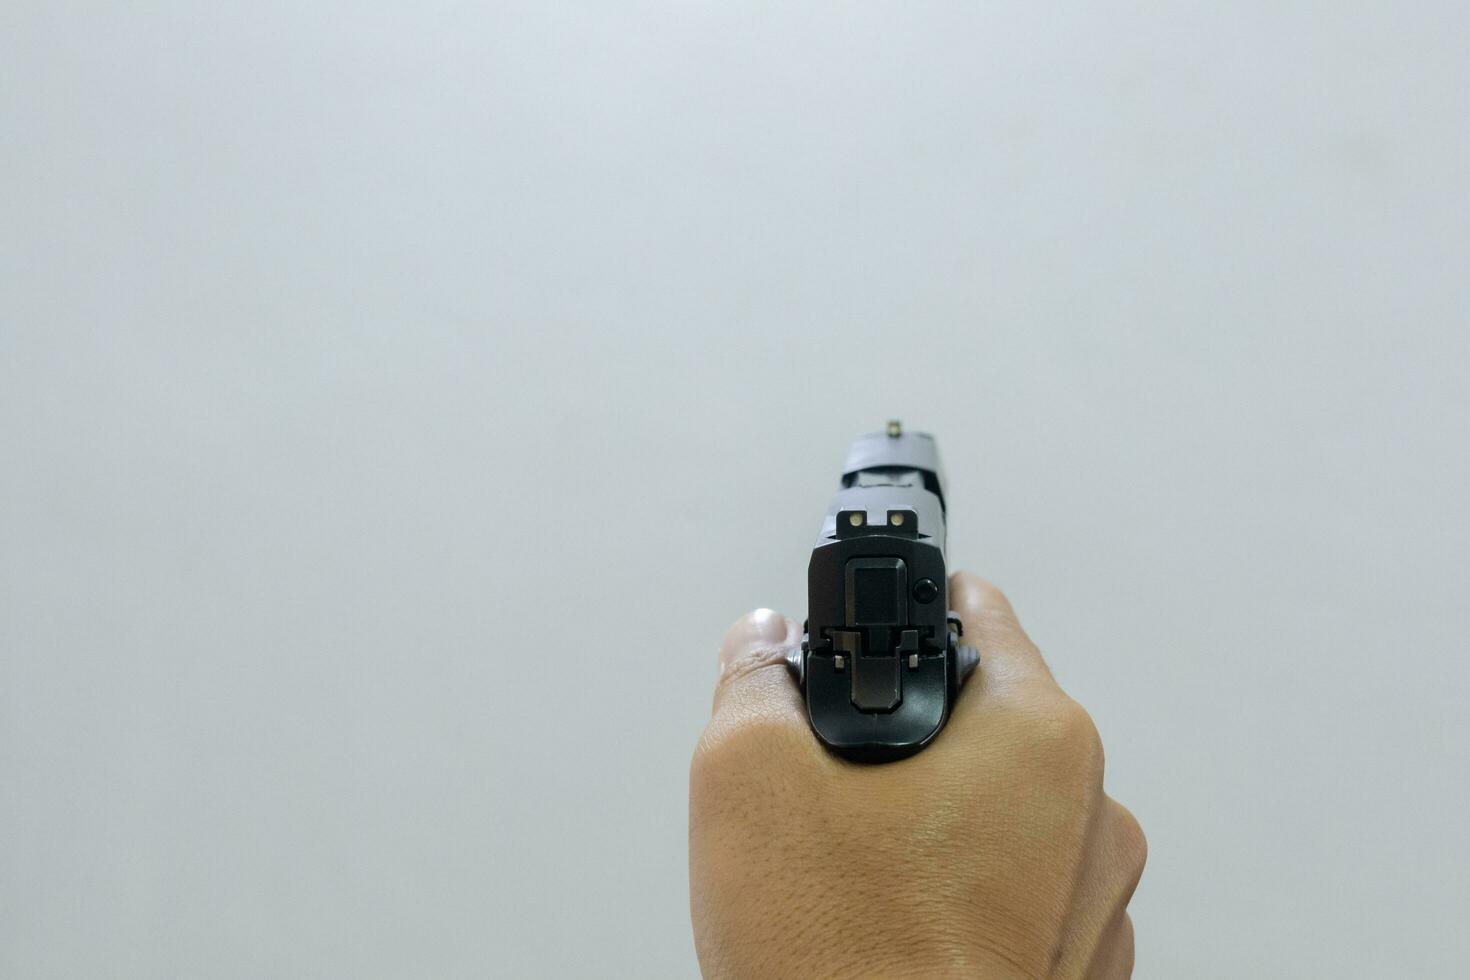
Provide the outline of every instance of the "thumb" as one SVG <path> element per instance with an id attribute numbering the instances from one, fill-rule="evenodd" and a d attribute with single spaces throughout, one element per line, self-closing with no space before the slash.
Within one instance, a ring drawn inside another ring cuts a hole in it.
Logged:
<path id="1" fill-rule="evenodd" d="M 734 697 L 741 701 L 766 700 L 771 696 L 788 699 L 797 704 L 796 687 L 786 668 L 787 657 L 800 641 L 800 627 L 793 620 L 769 609 L 757 609 L 740 618 L 727 631 L 718 651 L 718 676 L 714 698 L 714 711 L 719 712 L 724 703 Z M 756 679 L 757 674 L 770 676 Z"/>

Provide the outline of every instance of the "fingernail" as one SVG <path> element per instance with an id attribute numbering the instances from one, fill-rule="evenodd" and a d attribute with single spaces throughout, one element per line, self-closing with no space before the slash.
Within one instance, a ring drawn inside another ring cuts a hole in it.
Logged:
<path id="1" fill-rule="evenodd" d="M 771 609 L 758 609 L 741 618 L 728 631 L 720 647 L 718 662 L 722 673 L 731 661 L 752 647 L 785 642 L 787 634 L 787 623 L 785 617 Z"/>

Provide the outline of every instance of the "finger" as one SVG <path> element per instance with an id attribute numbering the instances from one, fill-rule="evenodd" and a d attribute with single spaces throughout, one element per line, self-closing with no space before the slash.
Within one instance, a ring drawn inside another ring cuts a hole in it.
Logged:
<path id="1" fill-rule="evenodd" d="M 720 645 L 717 661 L 722 678 L 730 664 L 754 649 L 762 649 L 784 645 L 791 630 L 791 621 L 774 610 L 763 608 L 748 613 L 735 621 L 727 631 Z"/>
<path id="2" fill-rule="evenodd" d="M 736 621 L 727 632 L 719 648 L 717 663 L 719 671 L 714 698 L 714 708 L 717 712 L 736 690 L 745 691 L 746 699 L 758 694 L 762 700 L 772 695 L 782 702 L 795 693 L 796 687 L 786 668 L 786 657 L 800 641 L 799 628 L 794 621 L 770 609 L 757 609 Z M 779 685 L 765 677 L 758 683 L 752 679 L 760 673 L 775 675 Z"/>
<path id="3" fill-rule="evenodd" d="M 1014 680 L 1052 680 L 1050 671 L 1037 648 L 1024 631 L 1010 602 L 997 587 L 976 575 L 966 572 L 957 572 L 949 578 L 949 606 L 960 617 L 963 628 L 963 642 L 976 648 L 980 655 L 979 673 L 982 687 Z"/>
<path id="4" fill-rule="evenodd" d="M 1119 923 L 1138 884 L 1146 858 L 1146 840 L 1136 818 L 1117 801 L 1105 797 L 1094 821 L 1086 854 L 1079 872 L 1065 930 L 1068 940 L 1058 961 L 1058 976 L 1092 975 L 1097 961 L 1116 940 Z"/>
<path id="5" fill-rule="evenodd" d="M 1104 937 L 1086 974 L 1087 980 L 1127 980 L 1132 974 L 1135 956 L 1134 931 L 1130 916 L 1125 911 L 1115 921 Z"/>

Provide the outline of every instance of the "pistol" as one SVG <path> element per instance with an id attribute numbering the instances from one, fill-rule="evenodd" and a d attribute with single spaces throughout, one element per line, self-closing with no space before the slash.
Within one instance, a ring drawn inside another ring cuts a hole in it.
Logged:
<path id="1" fill-rule="evenodd" d="M 802 687 L 811 728 L 823 745 L 849 759 L 866 762 L 892 761 L 916 753 L 939 735 L 962 683 L 979 662 L 977 650 L 960 642 L 962 628 L 959 618 L 948 611 L 945 483 L 934 439 L 926 433 L 905 433 L 900 422 L 893 421 L 882 431 L 857 438 L 850 447 L 839 488 L 828 509 L 810 559 L 808 613 L 801 647 L 789 662 Z"/>

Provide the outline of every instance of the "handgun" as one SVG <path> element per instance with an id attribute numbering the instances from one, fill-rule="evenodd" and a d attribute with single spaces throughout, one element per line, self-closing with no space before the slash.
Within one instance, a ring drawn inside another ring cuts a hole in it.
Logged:
<path id="1" fill-rule="evenodd" d="M 909 757 L 931 742 L 943 728 L 961 685 L 980 660 L 975 648 L 961 643 L 962 624 L 948 609 L 945 482 L 934 439 L 929 434 L 904 432 L 901 423 L 893 420 L 883 431 L 859 437 L 850 447 L 838 490 L 828 509 L 810 559 L 808 571 L 808 616 L 800 649 L 789 661 L 802 687 L 811 728 L 823 745 L 854 761 L 883 762 Z"/>

